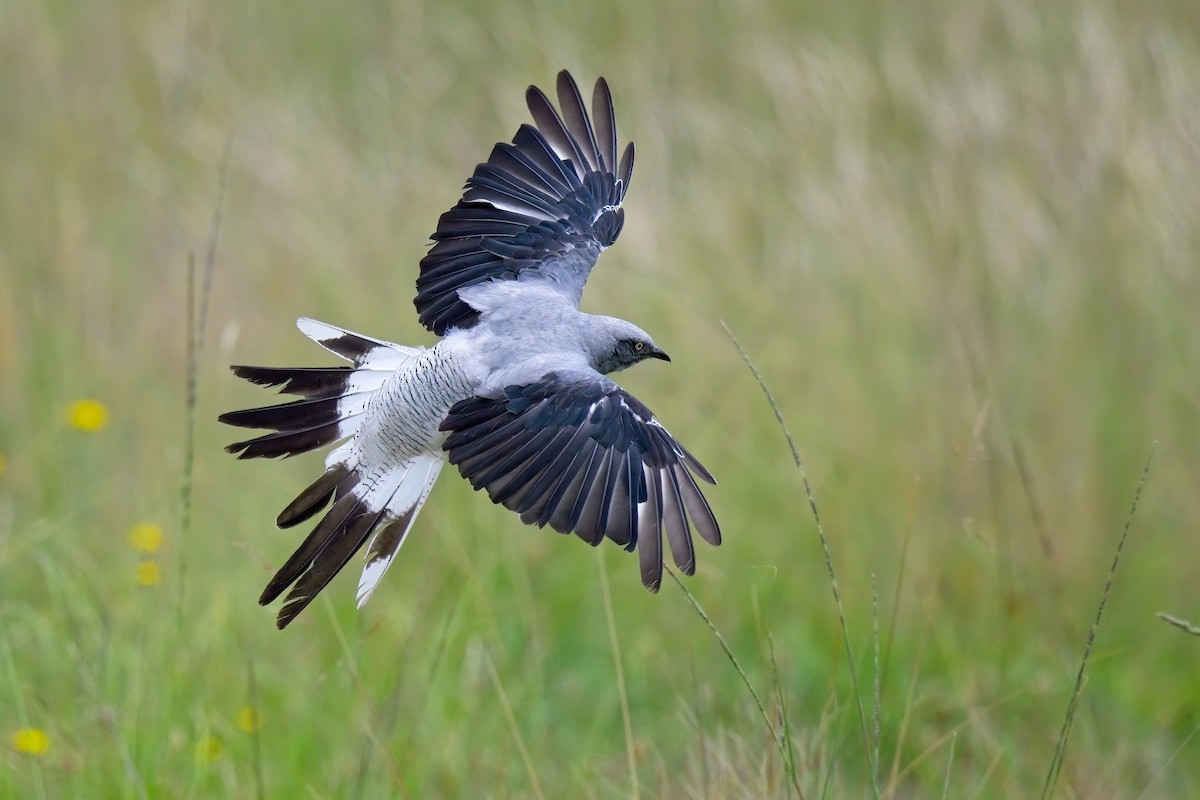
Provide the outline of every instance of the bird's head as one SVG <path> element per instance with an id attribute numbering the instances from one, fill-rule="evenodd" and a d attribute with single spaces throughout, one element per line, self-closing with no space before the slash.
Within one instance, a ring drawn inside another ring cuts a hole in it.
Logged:
<path id="1" fill-rule="evenodd" d="M 647 358 L 655 358 L 670 362 L 670 358 L 665 351 L 658 347 L 647 333 L 632 323 L 612 317 L 594 316 L 589 319 L 588 330 L 584 331 L 584 346 L 592 367 L 602 374 L 607 374 L 627 368 Z"/>

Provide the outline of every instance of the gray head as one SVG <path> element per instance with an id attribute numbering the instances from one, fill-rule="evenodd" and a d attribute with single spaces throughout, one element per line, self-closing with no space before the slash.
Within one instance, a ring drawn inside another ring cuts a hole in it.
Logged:
<path id="1" fill-rule="evenodd" d="M 607 374 L 627 368 L 647 358 L 655 358 L 670 362 L 669 356 L 655 344 L 649 334 L 630 322 L 612 317 L 588 315 L 580 331 L 582 345 L 592 367 L 602 374 Z"/>

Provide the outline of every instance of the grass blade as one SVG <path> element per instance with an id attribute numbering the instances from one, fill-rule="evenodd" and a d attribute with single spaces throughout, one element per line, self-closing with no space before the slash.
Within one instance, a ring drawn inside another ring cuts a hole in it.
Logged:
<path id="1" fill-rule="evenodd" d="M 878 587 L 876 575 L 872 572 L 871 577 L 873 657 L 873 701 L 872 724 L 874 748 L 872 755 L 872 781 L 874 786 L 879 787 L 879 777 L 881 726 L 881 678 L 880 655 Z"/>
<path id="2" fill-rule="evenodd" d="M 631 789 L 630 797 L 636 800 L 640 797 L 640 788 L 637 769 L 637 761 L 631 721 L 631 717 L 618 637 L 613 611 L 611 593 L 607 573 L 604 567 L 603 554 L 597 550 L 597 562 L 600 574 L 600 580 L 603 603 L 605 610 L 609 636 L 613 657 L 625 739 L 627 763 L 630 775 Z"/>
<path id="3" fill-rule="evenodd" d="M 500 678 L 491 654 L 485 650 L 485 658 L 493 685 L 502 705 L 505 716 L 533 789 L 535 796 L 540 800 L 545 800 L 538 776 L 522 735 L 515 719 L 507 693 Z"/>
<path id="4" fill-rule="evenodd" d="M 225 141 L 217 187 L 217 195 L 207 242 L 200 294 L 196 297 L 195 257 L 189 256 L 187 264 L 186 287 L 186 373 L 184 449 L 180 488 L 179 542 L 188 541 L 191 527 L 191 519 L 195 449 L 196 410 L 198 397 L 198 375 L 206 329 L 216 255 L 223 216 L 223 206 L 232 146 L 232 134 L 228 134 Z M 182 618 L 183 608 L 185 566 L 183 547 L 178 547 L 176 559 L 177 612 Z"/>
<path id="5" fill-rule="evenodd" d="M 742 680 L 754 701 L 772 738 L 775 742 L 785 763 L 787 756 L 782 742 L 771 721 L 763 703 L 737 658 L 723 636 L 708 616 L 699 603 L 682 582 L 671 567 L 664 565 L 666 571 L 683 592 L 686 598 L 696 612 L 711 630 L 725 654 Z"/>
<path id="6" fill-rule="evenodd" d="M 15 659 L 10 645 L 6 623 L 0 622 L 0 642 L 3 646 L 4 660 L 16 703 L 16 714 L 18 722 L 22 729 L 27 729 L 31 727 L 30 720 L 20 688 L 20 681 Z M 34 758 L 33 767 L 37 797 L 41 800 L 46 800 L 47 797 L 41 763 Z"/>
<path id="7" fill-rule="evenodd" d="M 1200 628 L 1186 620 L 1164 612 L 1157 612 L 1156 616 L 1165 622 L 1189 634 L 1196 636 L 1200 636 Z"/>
<path id="8" fill-rule="evenodd" d="M 1196 725 L 1181 742 L 1151 778 L 1141 793 L 1138 795 L 1137 800 L 1142 800 L 1148 795 L 1149 791 L 1179 755 L 1197 735 L 1200 731 L 1200 725 Z"/>
<path id="9" fill-rule="evenodd" d="M 873 751 L 864 707 L 860 689 L 837 579 L 828 542 L 824 533 L 817 504 L 800 455 L 777 402 L 767 386 L 763 377 L 727 324 L 722 320 L 720 324 L 751 372 L 766 398 L 785 437 L 795 464 L 800 474 L 811 512 L 813 516 L 830 580 L 842 638 L 847 657 L 864 745 L 869 759 Z M 879 798 L 879 788 L 876 778 L 877 772 L 873 763 L 870 767 L 873 797 Z"/>
<path id="10" fill-rule="evenodd" d="M 254 659 L 251 655 L 247 660 L 247 675 L 249 706 L 253 711 L 254 716 L 252 728 L 249 732 L 252 739 L 252 756 L 256 795 L 257 800 L 265 800 L 266 796 L 262 754 L 261 727 L 260 720 L 258 716 L 261 712 L 261 705 Z"/>
<path id="11" fill-rule="evenodd" d="M 1097 633 L 1137 506 L 1153 460 L 1156 444 L 1152 444 L 1134 494 L 1104 587 L 1094 620 L 1088 632 L 1073 691 L 1068 706 L 1066 715 L 1048 772 L 1041 796 L 1042 800 L 1050 797 L 1061 769 L 1076 711 L 1077 703 L 1082 691 L 1086 670 Z"/>
<path id="12" fill-rule="evenodd" d="M 781 730 L 780 734 L 784 748 L 786 772 L 790 782 L 798 797 L 803 799 L 803 792 L 799 784 L 794 745 L 792 741 L 791 731 L 783 689 L 779 676 L 778 664 L 776 659 L 773 636 L 768 629 L 767 637 L 777 702 L 777 709 L 780 719 Z"/>
<path id="13" fill-rule="evenodd" d="M 951 770 L 953 764 L 957 735 L 957 730 L 952 735 L 950 742 L 946 769 L 943 780 L 943 786 L 941 796 L 942 800 L 946 800 L 949 796 L 949 789 Z"/>

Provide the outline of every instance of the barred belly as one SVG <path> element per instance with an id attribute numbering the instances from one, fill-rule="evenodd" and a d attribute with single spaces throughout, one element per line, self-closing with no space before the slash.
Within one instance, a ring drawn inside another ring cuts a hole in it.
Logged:
<path id="1" fill-rule="evenodd" d="M 472 395 L 478 379 L 473 379 L 461 356 L 441 342 L 437 346 L 424 351 L 406 362 L 394 373 L 371 400 L 366 418 L 356 438 L 355 447 L 363 463 L 398 463 L 423 454 L 441 454 L 441 446 L 447 435 L 437 429 L 454 404 Z"/>

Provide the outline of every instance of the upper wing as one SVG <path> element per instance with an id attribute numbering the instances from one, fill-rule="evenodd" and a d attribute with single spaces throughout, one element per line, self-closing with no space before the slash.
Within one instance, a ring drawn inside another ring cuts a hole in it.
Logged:
<path id="1" fill-rule="evenodd" d="M 631 550 L 638 547 L 643 585 L 657 591 L 662 573 L 662 534 L 665 530 L 674 561 L 684 574 L 692 574 L 695 562 L 689 520 L 701 537 L 715 546 L 721 542 L 718 524 L 695 479 L 716 483 L 706 469 L 668 433 L 644 404 L 598 373 L 551 373 L 530 385 L 508 387 L 501 398 L 473 397 L 453 406 L 440 428 L 451 433 L 443 445 L 451 461 L 476 489 L 485 488 L 493 501 L 521 514 L 522 521 L 574 533 L 595 546 L 605 536 Z"/>
<path id="2" fill-rule="evenodd" d="M 467 182 L 461 202 L 440 217 L 436 231 L 430 237 L 435 243 L 421 262 L 415 302 L 422 324 L 440 336 L 451 327 L 471 327 L 478 313 L 460 298 L 457 290 L 492 279 L 512 279 L 531 270 L 558 284 L 577 303 L 597 255 L 616 240 L 623 224 L 622 202 L 632 174 L 634 147 L 629 142 L 618 164 L 616 129 L 611 95 L 603 77 L 595 83 L 590 120 L 576 82 L 566 70 L 556 78 L 561 117 L 543 91 L 530 85 L 525 97 L 536 126 L 521 125 L 511 144 L 497 143 L 486 163 L 479 164 Z"/>

